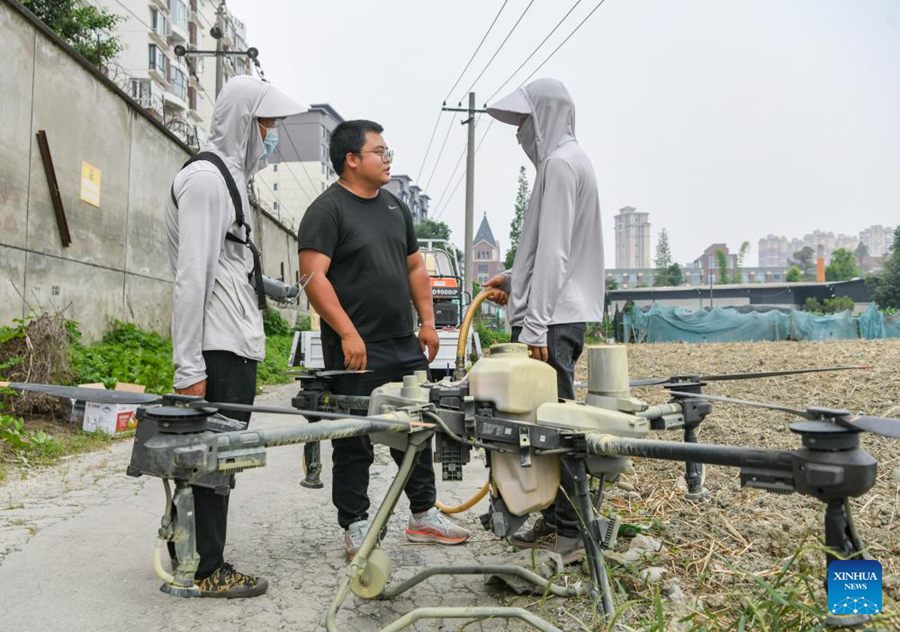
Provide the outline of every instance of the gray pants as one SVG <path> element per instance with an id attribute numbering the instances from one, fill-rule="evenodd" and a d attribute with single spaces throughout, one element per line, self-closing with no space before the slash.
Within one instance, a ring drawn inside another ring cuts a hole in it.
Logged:
<path id="1" fill-rule="evenodd" d="M 576 364 L 582 352 L 584 344 L 585 323 L 550 324 L 547 334 L 548 362 L 556 371 L 557 377 L 558 397 L 565 399 L 574 399 L 574 376 Z M 554 503 L 541 512 L 547 525 L 555 526 L 559 534 L 568 537 L 576 537 L 580 533 L 578 516 L 568 498 L 574 498 L 574 481 L 566 468 L 562 466 L 561 485 L 566 494 L 558 493 Z M 517 342 L 521 331 L 521 327 L 512 327 L 512 342 Z"/>

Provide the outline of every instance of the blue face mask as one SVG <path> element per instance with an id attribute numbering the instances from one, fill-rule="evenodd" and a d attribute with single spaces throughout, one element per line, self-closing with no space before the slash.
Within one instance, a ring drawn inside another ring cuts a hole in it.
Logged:
<path id="1" fill-rule="evenodd" d="M 272 155 L 276 152 L 279 142 L 279 138 L 277 128 L 274 127 L 267 130 L 266 136 L 263 142 L 265 149 L 265 153 L 263 157 L 266 158 Z"/>

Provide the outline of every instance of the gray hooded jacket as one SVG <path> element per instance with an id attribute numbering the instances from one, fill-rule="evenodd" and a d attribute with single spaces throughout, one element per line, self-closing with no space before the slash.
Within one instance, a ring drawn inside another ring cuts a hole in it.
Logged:
<path id="1" fill-rule="evenodd" d="M 208 161 L 198 161 L 181 170 L 175 177 L 172 189 L 177 205 L 166 195 L 165 220 L 174 279 L 172 333 L 175 388 L 185 388 L 207 378 L 202 351 L 223 350 L 251 360 L 263 360 L 265 353 L 265 335 L 255 293 L 247 278 L 254 265 L 251 253 L 243 244 L 225 240 L 226 233 L 231 232 L 242 239 L 246 237 L 236 224 L 236 214 L 224 179 L 216 167 Z M 250 224 L 251 216 L 246 184 L 254 173 L 265 166 L 265 150 L 256 118 L 281 118 L 304 111 L 301 107 L 269 84 L 248 76 L 238 76 L 227 82 L 216 101 L 209 138 L 202 149 L 216 153 L 226 164 L 240 192 L 246 224 Z"/>
<path id="2" fill-rule="evenodd" d="M 600 321 L 603 315 L 605 278 L 601 218 L 595 174 L 591 162 L 579 145 L 574 135 L 575 115 L 572 99 L 563 84 L 554 79 L 540 79 L 521 88 L 486 109 L 488 114 L 501 122 L 517 125 L 522 114 L 530 115 L 517 134 L 524 151 L 536 166 L 536 174 L 512 270 L 507 272 L 510 277 L 509 319 L 512 326 L 521 326 L 520 342 L 535 346 L 545 346 L 548 325 Z"/>

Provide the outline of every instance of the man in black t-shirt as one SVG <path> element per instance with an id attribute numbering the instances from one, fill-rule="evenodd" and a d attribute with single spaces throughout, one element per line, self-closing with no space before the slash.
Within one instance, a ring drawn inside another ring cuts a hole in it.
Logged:
<path id="1" fill-rule="evenodd" d="M 340 123 L 332 133 L 329 156 L 340 179 L 315 199 L 306 212 L 299 228 L 300 272 L 312 281 L 306 287 L 307 298 L 322 318 L 322 345 L 325 369 L 367 369 L 371 372 L 337 377 L 332 385 L 335 394 L 370 395 L 374 388 L 419 370 L 426 370 L 438 351 L 439 340 L 435 329 L 430 282 L 418 249 L 411 213 L 405 204 L 381 187 L 389 182 L 392 154 L 381 135 L 383 128 L 373 121 L 357 120 Z M 368 479 L 375 453 L 369 436 L 333 440 L 333 499 L 349 556 L 356 553 L 368 529 Z M 467 540 L 469 534 L 434 508 L 436 495 L 431 446 L 419 453 L 405 490 L 412 514 L 405 534 L 410 541 L 458 544 Z M 413 303 L 422 324 L 417 340 L 409 302 Z M 391 450 L 393 458 L 399 465 L 403 452 Z"/>

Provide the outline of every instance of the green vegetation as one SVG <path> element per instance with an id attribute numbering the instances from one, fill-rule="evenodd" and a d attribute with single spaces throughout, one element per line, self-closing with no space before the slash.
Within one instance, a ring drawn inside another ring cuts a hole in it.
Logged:
<path id="1" fill-rule="evenodd" d="M 123 48 L 119 40 L 109 33 L 121 21 L 121 17 L 104 9 L 76 0 L 22 0 L 22 4 L 71 46 L 90 63 L 96 66 L 102 66 L 115 57 Z"/>
<path id="2" fill-rule="evenodd" d="M 664 227 L 660 233 L 657 244 L 656 255 L 654 261 L 655 268 L 654 281 L 654 286 L 659 287 L 673 287 L 681 285 L 683 281 L 683 272 L 679 263 L 673 263 L 671 253 L 667 231 Z"/>
<path id="3" fill-rule="evenodd" d="M 861 273 L 854 254 L 849 249 L 839 248 L 832 253 L 830 262 L 825 270 L 826 281 L 844 281 L 859 277 Z"/>
<path id="4" fill-rule="evenodd" d="M 889 254 L 885 261 L 882 273 L 876 285 L 874 296 L 876 304 L 883 309 L 891 309 L 896 310 L 900 309 L 900 226 L 895 230 L 893 244 Z"/>
<path id="5" fill-rule="evenodd" d="M 850 297 L 842 296 L 841 297 L 827 298 L 820 302 L 816 299 L 811 297 L 806 299 L 803 306 L 803 311 L 824 315 L 833 314 L 847 310 L 852 313 L 855 307 L 854 301 Z"/>
<path id="6" fill-rule="evenodd" d="M 514 261 L 517 249 L 517 245 L 520 237 L 530 197 L 530 188 L 525 167 L 521 166 L 519 171 L 517 192 L 514 206 L 515 210 L 514 217 L 510 224 L 509 245 L 504 263 L 506 269 L 511 269 Z"/>
<path id="7" fill-rule="evenodd" d="M 793 283 L 797 282 L 801 282 L 803 279 L 803 272 L 800 267 L 796 265 L 792 265 L 785 275 L 785 281 Z"/>
<path id="8" fill-rule="evenodd" d="M 737 257 L 737 264 L 732 276 L 732 283 L 737 284 L 743 283 L 743 278 L 742 271 L 745 264 L 747 254 L 749 253 L 750 247 L 749 241 L 744 241 L 741 245 Z"/>
<path id="9" fill-rule="evenodd" d="M 444 222 L 434 221 L 429 219 L 425 219 L 414 225 L 415 235 L 420 239 L 437 239 L 450 240 L 451 228 Z"/>
<path id="10" fill-rule="evenodd" d="M 719 278 L 718 280 L 719 284 L 728 284 L 731 279 L 728 272 L 728 258 L 724 250 L 715 250 L 715 256 L 719 270 Z"/>
<path id="11" fill-rule="evenodd" d="M 117 382 L 124 382 L 144 385 L 148 393 L 171 393 L 173 381 L 172 350 L 171 341 L 154 332 L 142 330 L 134 324 L 114 321 L 100 342 L 85 346 L 81 344 L 81 334 L 75 322 L 69 321 L 68 326 L 71 337 L 72 364 L 75 374 L 73 384 L 102 383 L 108 388 L 114 388 Z"/>

